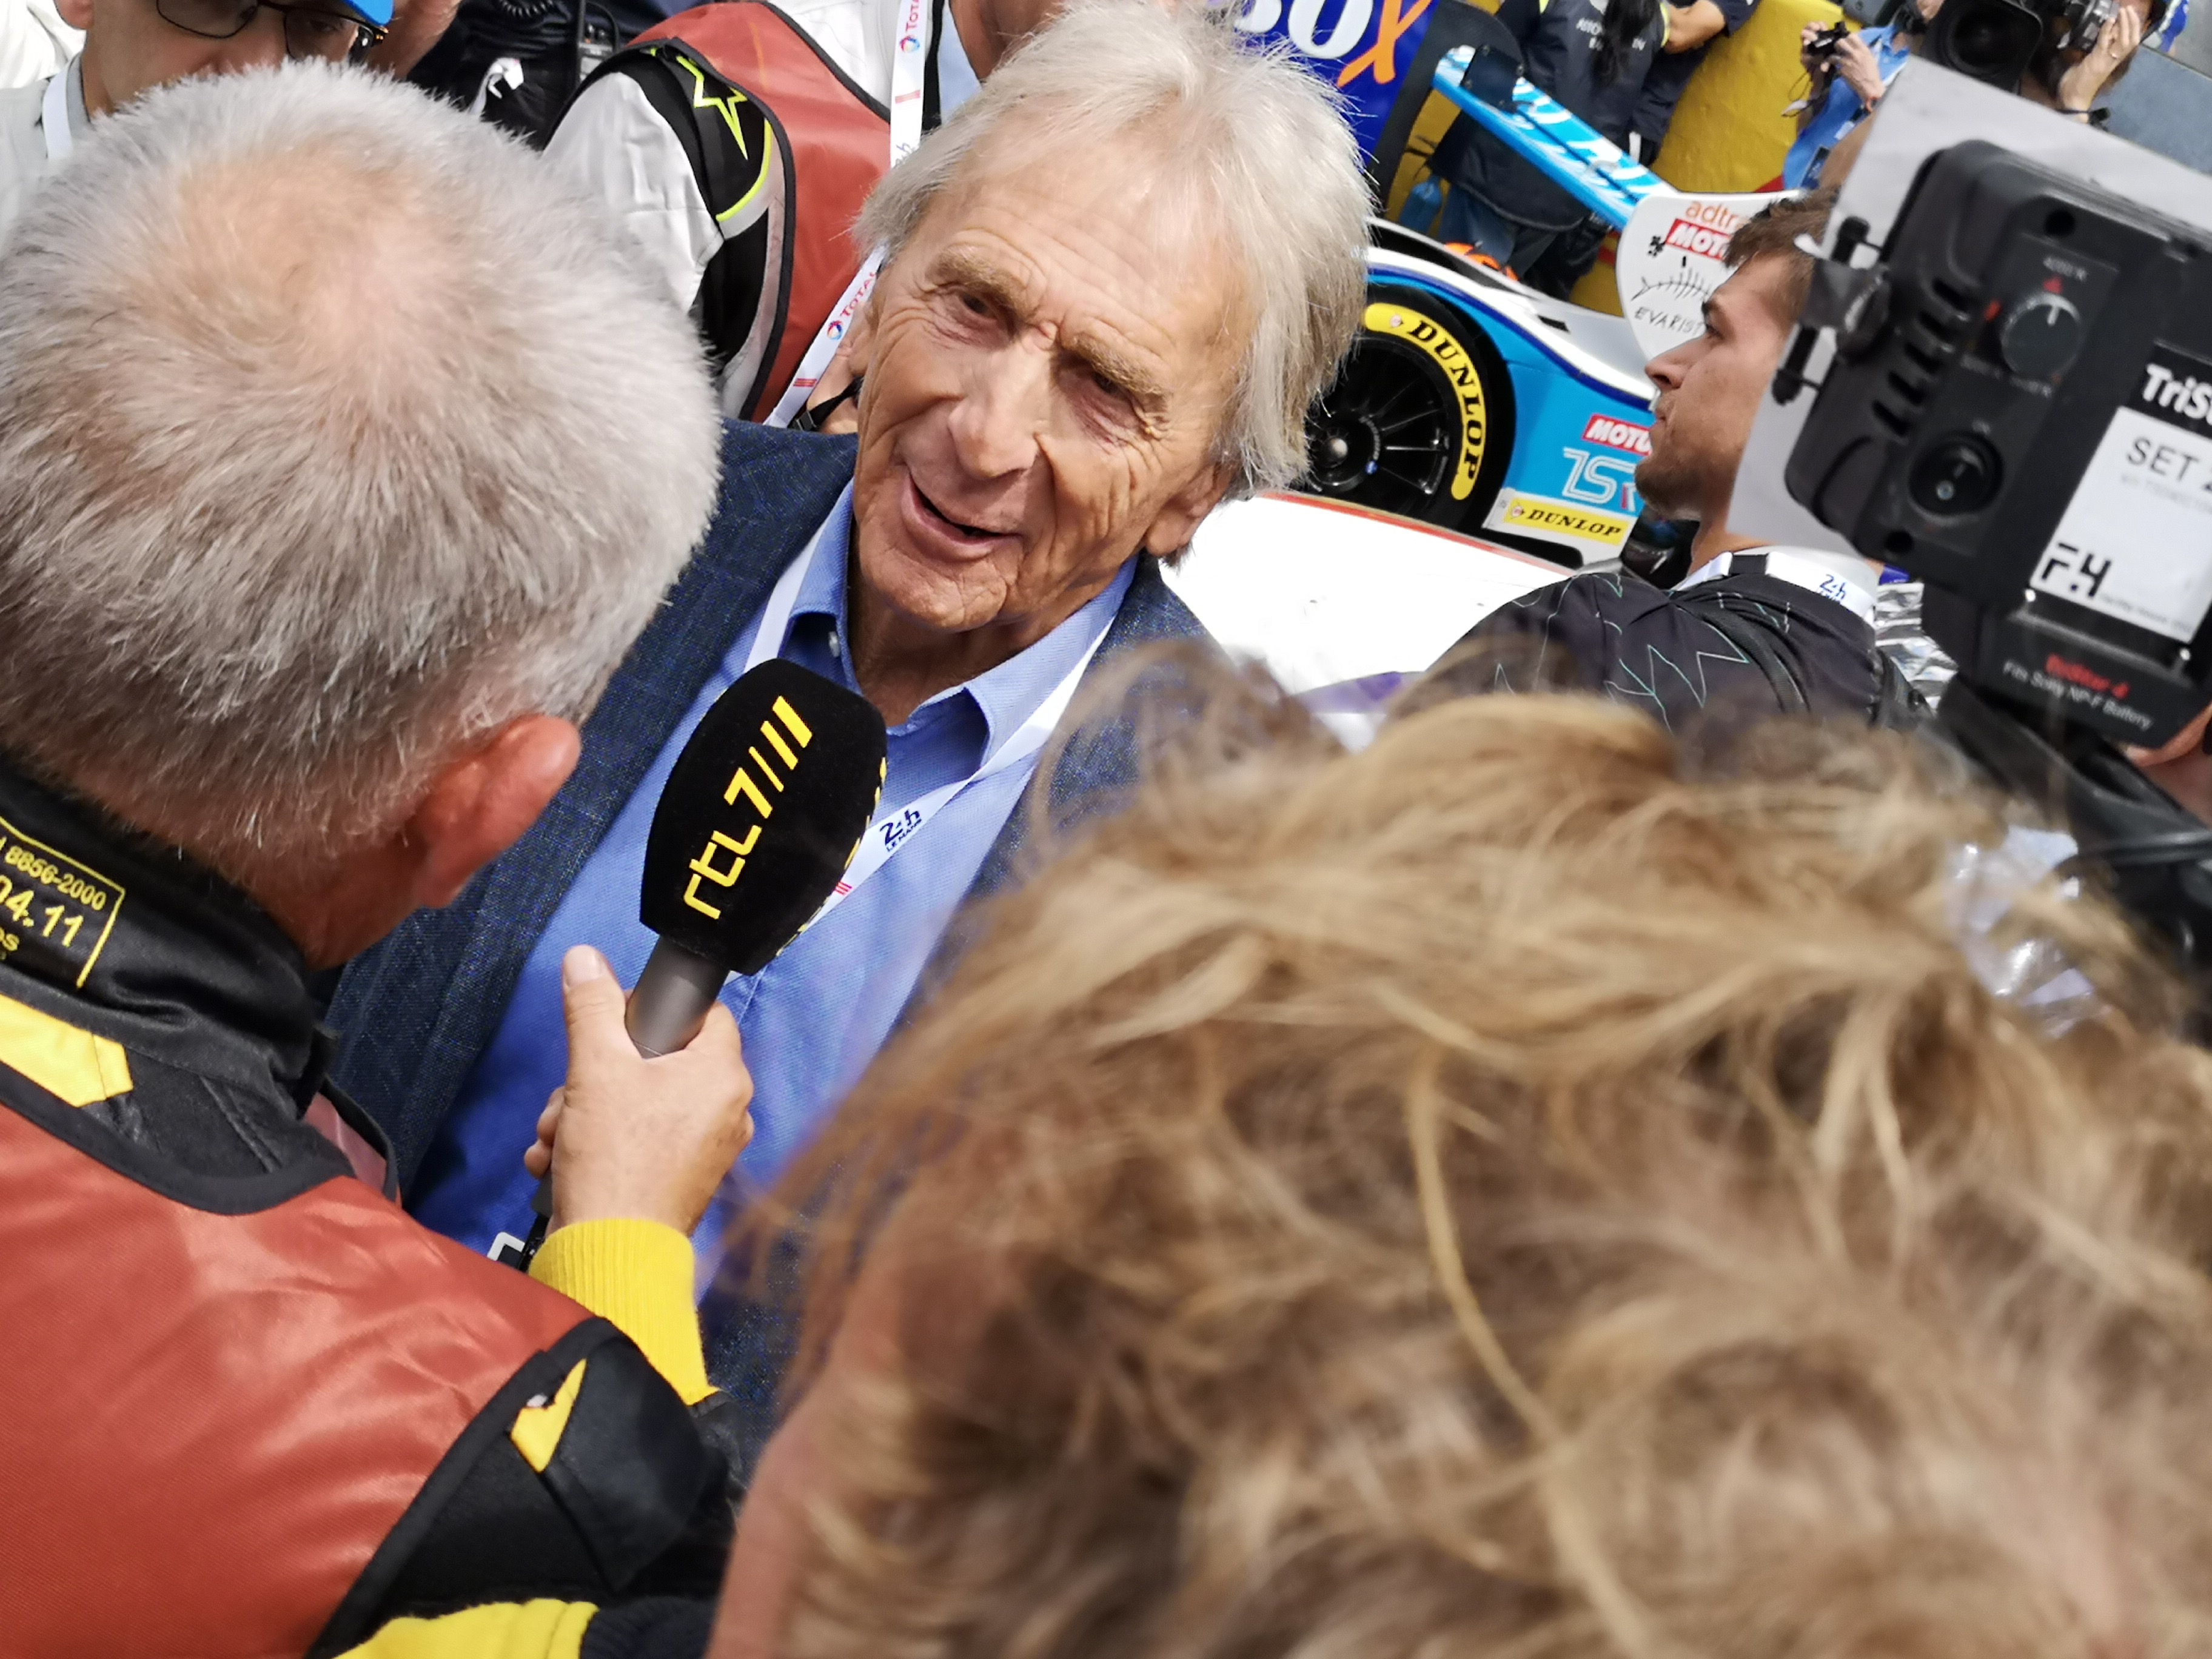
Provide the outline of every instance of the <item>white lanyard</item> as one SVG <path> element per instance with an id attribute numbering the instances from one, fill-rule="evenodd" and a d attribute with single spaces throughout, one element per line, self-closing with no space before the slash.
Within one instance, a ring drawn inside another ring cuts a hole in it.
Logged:
<path id="1" fill-rule="evenodd" d="M 1764 558 L 1764 574 L 1832 599 L 1871 625 L 1875 616 L 1875 594 L 1870 587 L 1840 565 L 1806 552 L 1769 547 L 1743 549 L 1743 556 Z M 1679 584 L 1674 591 L 1680 592 L 1729 574 L 1736 556 L 1727 552 L 1717 556 Z"/>
<path id="2" fill-rule="evenodd" d="M 809 398 L 853 320 L 872 291 L 883 259 L 881 249 L 869 254 L 802 358 L 791 383 L 763 423 L 777 428 L 787 427 Z"/>
<path id="3" fill-rule="evenodd" d="M 921 141 L 924 98 L 924 71 L 932 43 L 931 0 L 898 0 L 897 32 L 894 40 L 890 113 L 889 164 L 895 167 Z M 763 422 L 773 427 L 786 427 L 806 403 L 856 315 L 872 291 L 883 259 L 881 249 L 870 252 L 802 357 L 791 382 Z"/>
<path id="4" fill-rule="evenodd" d="M 73 146 L 73 136 L 70 128 L 68 82 L 77 61 L 73 59 L 50 79 L 42 99 L 42 129 L 49 162 L 58 162 L 67 158 Z"/>
<path id="5" fill-rule="evenodd" d="M 1022 725 L 971 775 L 937 787 L 899 810 L 879 816 L 866 830 L 841 881 L 809 923 L 813 926 L 878 870 L 939 811 L 969 787 L 1032 759 L 1046 744 L 1074 697 L 1079 684 L 1110 628 L 1110 622 L 1089 645 L 1069 672 Z M 780 654 L 799 593 L 816 558 L 826 523 L 779 580 L 763 608 L 745 665 L 746 672 Z M 850 513 L 849 494 L 838 503 L 837 514 Z"/>
<path id="6" fill-rule="evenodd" d="M 894 167 L 918 146 L 921 137 L 924 97 L 924 70 L 932 42 L 931 0 L 898 0 L 900 13 L 893 58 L 890 118 L 890 166 Z"/>

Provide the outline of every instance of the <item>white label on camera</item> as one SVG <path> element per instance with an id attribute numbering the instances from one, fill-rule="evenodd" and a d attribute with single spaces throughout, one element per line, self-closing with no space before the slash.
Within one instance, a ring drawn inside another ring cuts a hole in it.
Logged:
<path id="1" fill-rule="evenodd" d="M 2030 582 L 2033 588 L 2178 641 L 2193 639 L 2212 603 L 2212 435 L 2189 392 L 2201 383 L 2212 401 L 2212 369 L 2175 354 L 2160 351 L 2148 367 L 2137 396 L 2113 416 Z M 2196 368 L 2203 380 L 2176 373 L 2184 367 Z"/>

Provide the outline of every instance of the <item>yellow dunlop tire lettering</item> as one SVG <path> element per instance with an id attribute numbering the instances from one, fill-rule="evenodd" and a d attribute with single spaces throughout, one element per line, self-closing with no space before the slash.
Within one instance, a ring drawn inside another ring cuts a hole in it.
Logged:
<path id="1" fill-rule="evenodd" d="M 1491 516 L 1492 527 L 1563 536 L 1613 550 L 1623 544 L 1633 526 L 1633 520 L 1548 500 L 1522 495 L 1503 503 Z"/>
<path id="2" fill-rule="evenodd" d="M 1472 493 L 1486 453 L 1487 430 L 1486 402 L 1480 373 L 1467 352 L 1446 330 L 1421 314 L 1390 302 L 1378 301 L 1367 306 L 1363 322 L 1369 331 L 1404 339 L 1426 354 L 1437 366 L 1453 388 L 1462 438 L 1459 459 L 1451 482 L 1450 495 L 1455 501 L 1465 501 Z"/>

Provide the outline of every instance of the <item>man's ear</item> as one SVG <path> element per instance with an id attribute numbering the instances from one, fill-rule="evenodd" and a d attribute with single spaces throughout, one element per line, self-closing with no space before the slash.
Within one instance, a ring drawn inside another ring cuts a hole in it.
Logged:
<path id="1" fill-rule="evenodd" d="M 92 27 L 93 0 L 55 0 L 55 10 L 66 25 L 79 31 L 88 30 Z"/>
<path id="2" fill-rule="evenodd" d="M 580 754 L 580 735 L 572 723 L 540 714 L 509 720 L 472 750 L 452 759 L 441 769 L 402 830 L 403 840 L 414 852 L 410 897 L 414 907 L 437 908 L 450 902 L 478 870 L 504 852 L 528 830 L 568 780 Z"/>
<path id="3" fill-rule="evenodd" d="M 1164 503 L 1146 530 L 1140 544 L 1144 550 L 1162 557 L 1171 557 L 1187 547 L 1199 526 L 1221 501 L 1237 478 L 1237 466 L 1231 461 L 1217 461 L 1204 468 Z"/>

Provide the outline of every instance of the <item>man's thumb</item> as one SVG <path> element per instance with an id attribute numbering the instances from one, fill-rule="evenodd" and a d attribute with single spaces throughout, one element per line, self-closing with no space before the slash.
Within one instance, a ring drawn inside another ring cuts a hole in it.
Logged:
<path id="1" fill-rule="evenodd" d="M 610 1042 L 629 1044 L 623 1024 L 625 996 L 605 957 L 589 945 L 572 946 L 563 956 L 562 972 L 565 1014 L 573 1067 L 579 1054 Z"/>

